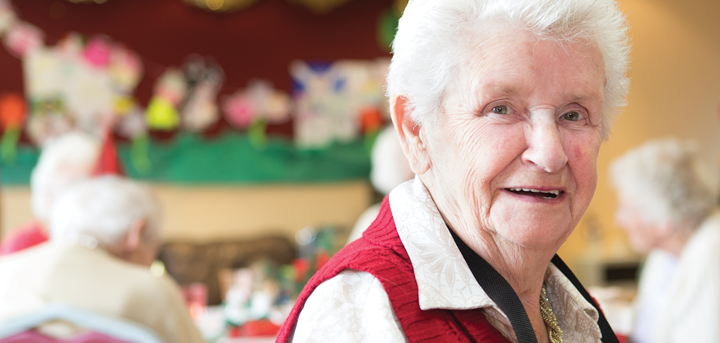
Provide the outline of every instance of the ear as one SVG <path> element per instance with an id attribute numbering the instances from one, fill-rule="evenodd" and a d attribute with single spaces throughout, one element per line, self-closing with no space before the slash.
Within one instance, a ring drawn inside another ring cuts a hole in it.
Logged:
<path id="1" fill-rule="evenodd" d="M 409 107 L 407 96 L 400 94 L 395 94 L 391 99 L 391 115 L 394 125 L 399 137 L 401 146 L 404 153 L 407 158 L 411 168 L 414 173 L 421 175 L 428 171 L 431 165 L 431 161 L 428 154 L 421 124 L 415 122 L 412 117 L 412 111 Z"/>
<path id="2" fill-rule="evenodd" d="M 130 228 L 127 233 L 125 237 L 123 250 L 127 253 L 131 253 L 136 250 L 142 241 L 146 231 L 147 223 L 145 219 L 140 219 L 135 222 Z"/>

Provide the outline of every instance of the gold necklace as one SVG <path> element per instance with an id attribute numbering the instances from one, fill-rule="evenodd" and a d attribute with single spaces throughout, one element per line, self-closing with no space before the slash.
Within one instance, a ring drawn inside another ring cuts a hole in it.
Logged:
<path id="1" fill-rule="evenodd" d="M 548 299 L 545 285 L 543 285 L 541 289 L 540 302 L 540 308 L 542 317 L 548 331 L 549 338 L 551 343 L 563 343 L 563 335 L 562 330 L 559 326 L 555 315 L 550 304 Z"/>

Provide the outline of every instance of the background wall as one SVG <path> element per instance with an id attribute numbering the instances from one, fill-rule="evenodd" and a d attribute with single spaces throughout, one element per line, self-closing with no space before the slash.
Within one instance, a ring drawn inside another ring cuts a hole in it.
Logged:
<path id="1" fill-rule="evenodd" d="M 307 226 L 334 225 L 342 229 L 350 230 L 359 216 L 371 203 L 372 193 L 368 183 L 364 181 L 339 183 L 292 185 L 239 186 L 176 186 L 165 184 L 155 184 L 151 186 L 163 207 L 164 220 L 162 232 L 164 240 L 204 242 L 253 237 L 275 234 L 284 235 L 292 239 L 297 231 Z M 2 190 L 2 225 L 4 234 L 24 224 L 32 218 L 29 189 L 25 187 L 10 187 Z M 341 235 L 347 232 L 341 231 Z"/>

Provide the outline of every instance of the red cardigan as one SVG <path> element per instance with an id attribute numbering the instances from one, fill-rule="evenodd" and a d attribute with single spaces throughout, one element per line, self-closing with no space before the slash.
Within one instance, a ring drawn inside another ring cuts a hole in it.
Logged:
<path id="1" fill-rule="evenodd" d="M 320 270 L 314 275 L 305 287 L 279 333 L 276 342 L 287 342 L 292 332 L 299 315 L 307 299 L 317 286 L 346 269 L 351 269 L 370 273 L 380 281 L 389 298 L 392 307 L 409 342 L 477 342 L 490 343 L 509 342 L 502 334 L 488 322 L 481 309 L 465 310 L 421 310 L 419 306 L 418 290 L 413 268 L 408 255 L 400 240 L 390 208 L 387 196 L 381 206 L 379 215 L 364 233 L 363 237 L 350 244 L 340 251 Z"/>

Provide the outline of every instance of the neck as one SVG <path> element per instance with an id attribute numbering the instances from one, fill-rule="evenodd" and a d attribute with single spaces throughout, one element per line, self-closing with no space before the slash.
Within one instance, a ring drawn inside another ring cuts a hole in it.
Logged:
<path id="1" fill-rule="evenodd" d="M 676 258 L 680 258 L 680 256 L 686 245 L 690 237 L 690 233 L 685 234 L 680 234 L 672 236 L 662 241 L 660 245 L 660 249 L 664 250 L 675 256 Z"/>
<path id="2" fill-rule="evenodd" d="M 540 311 L 539 299 L 547 268 L 550 261 L 562 242 L 553 247 L 533 248 L 521 247 L 500 237 L 491 230 L 486 230 L 473 218 L 463 215 L 464 212 L 447 199 L 436 199 L 432 190 L 432 185 L 425 183 L 446 224 L 457 234 L 459 238 L 488 263 L 509 283 L 522 303 L 535 332 L 538 342 L 545 342 L 549 340 L 547 330 Z M 441 191 L 434 194 L 443 194 Z"/>
<path id="3" fill-rule="evenodd" d="M 541 314 L 539 301 L 547 267 L 554 254 L 555 249 L 550 253 L 544 251 L 524 249 L 500 240 L 488 239 L 471 231 L 459 228 L 451 224 L 446 217 L 446 222 L 457 235 L 476 253 L 491 265 L 512 287 L 522 304 L 534 330 L 538 342 L 545 342 L 549 340 L 546 326 Z"/>

